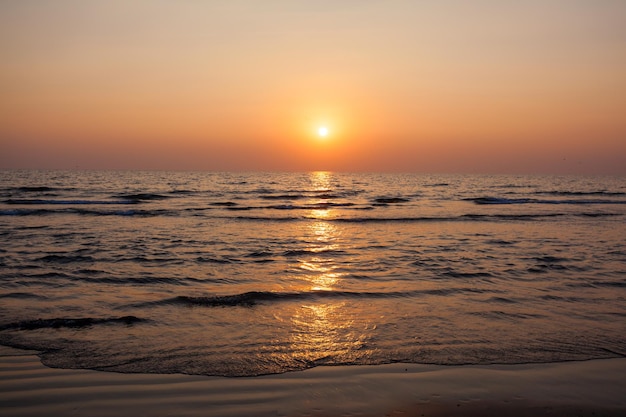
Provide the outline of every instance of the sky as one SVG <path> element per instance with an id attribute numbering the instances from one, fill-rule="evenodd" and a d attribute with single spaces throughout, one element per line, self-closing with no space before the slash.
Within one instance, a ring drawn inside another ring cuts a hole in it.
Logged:
<path id="1" fill-rule="evenodd" d="M 225 1 L 177 0 L 0 0 L 0 169 L 101 169 L 247 171 L 310 171 L 541 174 L 597 174 L 626 175 L 626 1 L 620 0 L 437 0 L 231 0 Z M 324 138 L 317 133 L 322 126 L 329 132 Z"/>

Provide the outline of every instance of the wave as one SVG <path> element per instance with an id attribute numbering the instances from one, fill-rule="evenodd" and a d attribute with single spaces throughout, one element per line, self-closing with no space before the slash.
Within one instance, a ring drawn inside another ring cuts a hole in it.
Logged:
<path id="1" fill-rule="evenodd" d="M 373 299 L 406 298 L 421 296 L 448 296 L 452 294 L 467 293 L 486 293 L 495 291 L 472 288 L 449 288 L 447 289 L 440 289 L 405 291 L 387 292 L 369 292 L 335 291 L 325 290 L 302 292 L 287 292 L 253 291 L 238 294 L 209 296 L 179 296 L 153 302 L 142 303 L 138 306 L 167 305 L 201 306 L 206 307 L 251 307 L 265 303 L 297 301 L 315 301 L 331 299 Z"/>
<path id="2" fill-rule="evenodd" d="M 116 200 L 112 201 L 108 200 L 68 200 L 46 199 L 9 199 L 4 201 L 5 204 L 12 205 L 105 205 L 128 204 L 135 204 L 139 201 L 133 200 Z"/>
<path id="3" fill-rule="evenodd" d="M 284 217 L 256 216 L 234 216 L 232 217 L 226 216 L 222 217 L 215 217 L 221 219 L 232 219 L 242 221 L 250 221 L 273 222 L 284 222 L 299 221 L 305 218 L 298 216 L 296 217 L 292 216 Z"/>
<path id="4" fill-rule="evenodd" d="M 326 200 L 331 199 L 336 199 L 341 198 L 343 197 L 337 194 L 332 194 L 328 192 L 322 191 L 321 191 L 317 194 L 315 194 L 315 198 L 320 199 Z M 343 196 L 346 197 L 348 196 Z"/>
<path id="5" fill-rule="evenodd" d="M 64 191 L 75 190 L 72 188 L 64 188 L 45 186 L 20 186 L 18 187 L 8 187 L 3 189 L 4 191 L 17 192 L 26 192 L 24 193 L 33 192 L 45 192 L 60 191 Z"/>
<path id="6" fill-rule="evenodd" d="M 476 204 L 483 205 L 491 204 L 495 205 L 518 204 L 564 204 L 579 205 L 602 204 L 626 204 L 626 200 L 609 200 L 605 199 L 599 200 L 546 200 L 527 198 L 512 199 L 496 197 L 478 197 L 476 198 L 465 198 L 464 201 L 471 201 Z"/>
<path id="7" fill-rule="evenodd" d="M 55 279 L 70 279 L 73 277 L 72 276 L 66 273 L 60 272 L 45 272 L 41 273 L 23 274 L 24 277 L 29 278 L 42 279 L 46 280 Z"/>
<path id="8" fill-rule="evenodd" d="M 406 198 L 400 197 L 379 197 L 372 200 L 377 204 L 385 204 L 383 205 L 390 204 L 395 204 L 409 202 L 410 200 Z"/>
<path id="9" fill-rule="evenodd" d="M 574 217 L 590 217 L 594 218 L 623 216 L 623 213 L 603 212 L 556 213 L 500 214 L 484 214 L 470 213 L 457 216 L 428 216 L 386 217 L 348 217 L 320 218 L 315 216 L 307 215 L 268 216 L 258 215 L 236 216 L 208 215 L 212 208 L 190 208 L 173 210 L 165 209 L 142 209 L 108 210 L 93 208 L 65 207 L 56 209 L 36 207 L 32 208 L 22 208 L 0 209 L 0 216 L 41 216 L 64 215 L 99 216 L 142 217 L 176 217 L 183 216 L 192 211 L 194 216 L 201 216 L 210 219 L 269 222 L 283 222 L 308 220 L 344 223 L 408 223 L 431 222 L 502 221 L 529 221 L 569 216 Z M 325 209 L 331 206 L 324 204 L 305 207 L 281 206 L 273 206 L 272 209 L 287 212 L 297 212 L 302 210 Z M 268 209 L 265 207 L 227 206 L 223 207 L 228 211 L 250 211 Z M 375 207 L 351 207 L 347 209 L 355 211 L 376 211 Z M 349 205 L 336 205 L 332 207 Z"/>
<path id="10" fill-rule="evenodd" d="M 41 216 L 53 213 L 53 210 L 39 209 L 12 209 L 10 210 L 0 210 L 0 216 Z"/>
<path id="11" fill-rule="evenodd" d="M 113 262 L 116 263 L 129 262 L 143 264 L 181 264 L 185 261 L 177 257 L 160 257 L 138 256 L 124 256 L 113 259 Z"/>
<path id="12" fill-rule="evenodd" d="M 341 207 L 351 207 L 355 205 L 354 203 L 345 203 L 323 202 L 318 203 L 302 205 L 291 205 L 287 204 L 281 205 L 274 205 L 262 207 L 255 207 L 261 209 L 290 210 L 306 210 L 325 209 Z"/>
<path id="13" fill-rule="evenodd" d="M 147 320 L 132 316 L 122 316 L 124 317 L 112 318 L 60 318 L 44 319 L 28 320 L 0 325 L 0 331 L 11 330 L 34 330 L 46 328 L 80 328 L 103 324 L 121 324 L 130 325 L 146 321 Z"/>
<path id="14" fill-rule="evenodd" d="M 320 254 L 329 255 L 344 255 L 347 253 L 343 250 L 325 249 L 320 250 L 316 249 L 311 250 L 288 250 L 283 252 L 283 256 L 288 257 L 292 257 L 312 255 L 322 255 Z"/>
<path id="15" fill-rule="evenodd" d="M 147 285 L 148 286 L 159 284 L 178 286 L 189 286 L 196 283 L 206 281 L 211 281 L 210 279 L 204 280 L 189 277 L 185 278 L 146 277 L 136 277 L 132 278 L 126 277 L 121 278 L 109 277 L 103 277 L 95 278 L 82 275 L 79 277 L 70 278 L 70 280 L 75 281 L 105 284 L 139 286 Z"/>
<path id="16" fill-rule="evenodd" d="M 71 208 L 57 209 L 44 209 L 40 208 L 36 209 L 19 209 L 0 210 L 0 216 L 36 216 L 59 215 L 75 214 L 80 215 L 107 216 L 131 216 L 144 217 L 167 216 L 174 216 L 179 215 L 175 211 L 163 209 L 149 210 L 139 210 L 135 209 L 129 210 L 104 210 Z"/>
<path id="17" fill-rule="evenodd" d="M 198 194 L 198 191 L 193 190 L 181 189 L 177 189 L 169 191 L 169 194 L 176 195 L 189 195 Z"/>
<path id="18" fill-rule="evenodd" d="M 231 202 L 217 202 L 209 204 L 213 206 L 223 206 L 226 210 L 235 211 L 264 210 L 278 210 L 282 211 L 289 210 L 323 210 L 332 208 L 351 207 L 355 206 L 357 204 L 348 202 L 344 203 L 328 202 L 322 202 L 302 205 L 284 204 L 280 204 L 265 206 L 241 206 Z"/>
<path id="19" fill-rule="evenodd" d="M 349 195 L 343 195 L 336 193 L 332 193 L 326 190 L 319 191 L 309 192 L 302 194 L 264 194 L 259 196 L 260 199 L 267 200 L 285 200 L 290 201 L 294 200 L 311 199 L 318 199 L 325 200 L 346 198 Z"/>
<path id="20" fill-rule="evenodd" d="M 405 222 L 409 223 L 414 222 L 435 222 L 478 221 L 506 221 L 529 220 L 564 216 L 567 214 L 561 213 L 550 213 L 546 214 L 468 214 L 451 217 L 395 217 L 389 218 L 385 217 L 375 218 L 343 218 L 328 220 L 328 221 L 353 223 L 374 223 L 397 222 Z M 614 215 L 616 214 L 607 214 L 603 213 L 597 215 Z"/>
<path id="21" fill-rule="evenodd" d="M 167 199 L 171 197 L 160 194 L 154 193 L 120 193 L 122 194 L 117 194 L 112 197 L 119 198 L 131 201 L 139 202 L 139 201 L 162 200 Z"/>
<path id="22" fill-rule="evenodd" d="M 332 249 L 294 249 L 283 252 L 283 256 L 296 256 L 317 255 L 345 255 L 347 251 Z"/>
<path id="23" fill-rule="evenodd" d="M 247 254 L 246 257 L 253 258 L 264 258 L 273 256 L 273 253 L 265 251 L 256 251 Z"/>
<path id="24" fill-rule="evenodd" d="M 26 299 L 30 299 L 47 300 L 48 298 L 44 296 L 26 292 L 16 292 L 12 293 L 0 294 L 0 298 Z"/>
<path id="25" fill-rule="evenodd" d="M 216 258 L 200 256 L 196 258 L 196 262 L 203 263 L 228 264 L 238 262 L 238 260 L 229 258 Z"/>
<path id="26" fill-rule="evenodd" d="M 400 217 L 346 217 L 330 218 L 321 219 L 326 222 L 335 223 L 358 223 L 362 224 L 377 223 L 414 223 L 449 222 L 465 222 L 474 221 L 478 222 L 501 221 L 530 221 L 569 216 L 576 217 L 607 217 L 624 216 L 620 213 L 582 213 L 552 213 L 530 214 L 466 214 L 457 216 L 443 217 L 434 216 Z M 310 220 L 321 220 L 313 216 L 293 216 L 281 217 L 259 216 L 236 216 L 234 217 L 217 217 L 225 219 L 233 219 L 245 221 L 280 222 Z"/>
<path id="27" fill-rule="evenodd" d="M 500 320 L 515 321 L 519 320 L 532 319 L 545 318 L 546 316 L 541 314 L 525 313 L 519 313 L 507 312 L 499 310 L 493 310 L 495 311 L 468 312 L 467 314 L 484 318 L 492 320 Z"/>
<path id="28" fill-rule="evenodd" d="M 447 271 L 442 273 L 444 276 L 456 278 L 485 278 L 492 277 L 494 276 L 490 273 L 486 272 L 465 272 L 451 271 Z"/>
<path id="29" fill-rule="evenodd" d="M 279 189 L 257 188 L 252 190 L 242 191 L 243 194 L 253 195 L 260 199 L 267 200 L 289 200 L 312 199 L 337 199 L 353 197 L 361 194 L 365 191 L 361 189 L 345 189 L 341 190 L 325 189 Z"/>
<path id="30" fill-rule="evenodd" d="M 458 220 L 458 217 L 355 217 L 351 218 L 339 218 L 330 220 L 328 221 L 343 223 L 375 223 L 398 222 L 444 222 Z"/>
<path id="31" fill-rule="evenodd" d="M 345 202 L 347 203 L 326 202 L 322 202 L 320 203 L 312 204 L 304 206 L 305 209 L 325 209 L 329 208 L 346 207 L 352 207 L 356 205 L 355 203 Z"/>
<path id="32" fill-rule="evenodd" d="M 532 200 L 527 198 L 521 199 L 511 199 L 491 197 L 478 197 L 476 198 L 466 198 L 462 200 L 467 201 L 471 201 L 477 204 L 525 204 L 531 202 Z"/>
<path id="33" fill-rule="evenodd" d="M 270 200 L 294 200 L 307 198 L 307 196 L 300 194 L 265 194 L 260 196 L 261 199 Z"/>
<path id="34" fill-rule="evenodd" d="M 554 190 L 550 191 L 537 191 L 536 194 L 550 195 L 561 196 L 598 196 L 626 196 L 626 192 L 597 191 L 565 191 Z"/>
<path id="35" fill-rule="evenodd" d="M 66 255 L 50 254 L 37 259 L 35 260 L 38 261 L 53 263 L 61 263 L 63 264 L 79 262 L 94 262 L 95 260 L 91 256 L 73 255 Z"/>

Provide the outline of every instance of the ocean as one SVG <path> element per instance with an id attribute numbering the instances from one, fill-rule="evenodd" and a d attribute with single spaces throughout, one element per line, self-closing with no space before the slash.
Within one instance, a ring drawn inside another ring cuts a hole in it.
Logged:
<path id="1" fill-rule="evenodd" d="M 83 368 L 122 372 L 179 373 L 224 376 L 251 376 L 301 370 L 322 365 L 368 365 L 399 362 L 453 365 L 466 364 L 510 364 L 626 357 L 626 178 L 612 177 L 302 173 L 111 172 L 85 171 L 1 171 L 0 182 L 0 344 L 39 351 L 45 365 L 66 368 Z"/>

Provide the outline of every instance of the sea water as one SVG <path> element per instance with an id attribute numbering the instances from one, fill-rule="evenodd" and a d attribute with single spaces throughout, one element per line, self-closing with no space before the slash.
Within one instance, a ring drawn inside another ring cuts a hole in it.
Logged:
<path id="1" fill-rule="evenodd" d="M 378 364 L 396 362 L 453 364 L 525 363 L 606 358 L 626 355 L 626 178 L 611 177 L 482 176 L 395 174 L 293 173 L 92 172 L 72 171 L 0 171 L 0 344 L 41 351 L 43 362 L 51 366 L 131 372 L 180 373 L 231 376 L 247 376 L 300 370 L 320 365 Z"/>

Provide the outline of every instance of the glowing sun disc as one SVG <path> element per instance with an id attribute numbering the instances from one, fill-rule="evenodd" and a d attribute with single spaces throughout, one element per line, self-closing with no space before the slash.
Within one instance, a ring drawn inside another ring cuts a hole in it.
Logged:
<path id="1" fill-rule="evenodd" d="M 329 133 L 329 131 L 327 127 L 325 126 L 320 126 L 318 129 L 318 136 L 321 137 L 326 137 Z"/>

